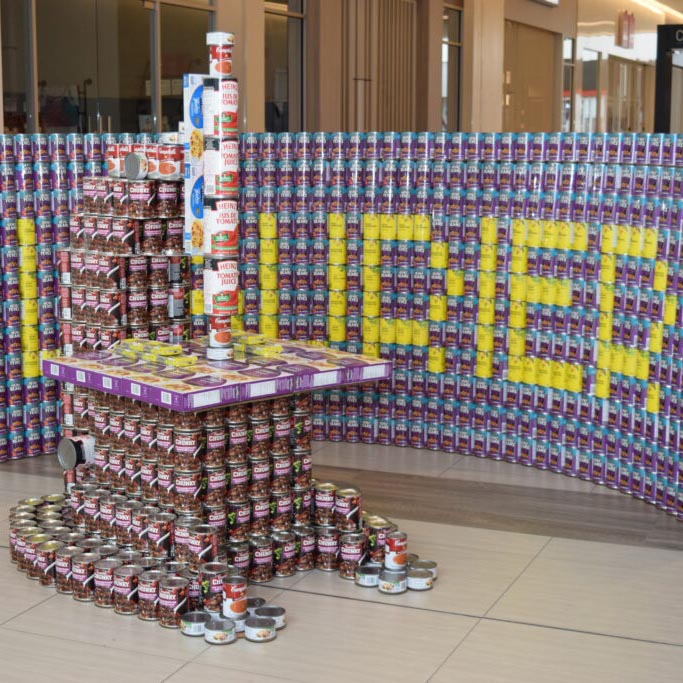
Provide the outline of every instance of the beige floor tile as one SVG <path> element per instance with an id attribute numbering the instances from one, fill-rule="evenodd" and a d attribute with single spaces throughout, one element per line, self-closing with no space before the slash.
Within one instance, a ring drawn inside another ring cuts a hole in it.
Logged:
<path id="1" fill-rule="evenodd" d="M 182 636 L 179 631 L 165 629 L 152 622 L 144 622 L 135 617 L 128 617 L 117 615 L 111 610 L 98 608 L 91 604 L 75 602 L 70 596 L 54 595 L 52 598 L 14 619 L 5 623 L 4 627 L 10 630 L 48 637 L 63 637 L 66 629 L 69 639 L 75 642 L 93 645 L 105 645 L 147 656 L 171 657 L 182 662 L 187 662 L 208 647 L 204 642 Z"/>
<path id="2" fill-rule="evenodd" d="M 216 667 L 192 663 L 186 665 L 168 679 L 169 683 L 173 682 L 177 683 L 191 681 L 228 680 L 236 680 L 240 683 L 274 683 L 275 681 L 296 680 L 296 679 L 256 674 L 239 670 L 239 658 L 236 658 L 235 664 L 235 668 Z M 227 650 L 236 649 L 240 647 L 236 642 L 219 648 Z"/>
<path id="3" fill-rule="evenodd" d="M 680 681 L 683 668 L 683 648 L 507 623 L 482 621 L 471 632 L 431 680 L 435 683 L 450 683 L 454 681 L 466 681 L 470 683 L 545 683 L 549 681 L 572 683 L 641 683 L 645 681 L 673 682 Z"/>
<path id="4" fill-rule="evenodd" d="M 306 595 L 287 592 L 277 602 L 288 610 L 288 626 L 274 642 L 263 645 L 240 641 L 225 648 L 213 648 L 201 654 L 195 663 L 222 667 L 266 675 L 290 677 L 297 681 L 405 681 L 413 683 L 426 680 L 476 622 L 469 618 L 320 596 Z"/>
<path id="5" fill-rule="evenodd" d="M 680 578 L 683 573 L 683 556 L 680 552 L 599 543 L 554 539 L 490 612 L 489 616 L 535 624 L 555 626 L 683 645 L 683 614 L 677 607 L 683 600 L 683 589 Z"/>
<path id="6" fill-rule="evenodd" d="M 319 442 L 324 445 L 318 450 L 313 452 L 313 465 L 323 465 L 350 468 L 361 470 L 370 470 L 400 474 L 412 474 L 422 476 L 439 476 L 458 461 L 460 456 L 451 454 L 391 446 L 339 443 L 332 442 Z"/>
<path id="7" fill-rule="evenodd" d="M 8 550 L 3 548 L 0 551 L 0 597 L 0 624 L 15 617 L 49 598 L 54 594 L 52 590 L 39 585 L 36 581 L 28 580 L 25 574 L 17 571 L 16 566 L 10 562 Z"/>
<path id="8" fill-rule="evenodd" d="M 90 644 L 73 641 L 70 636 L 70 627 L 64 624 L 61 637 L 47 637 L 13 631 L 5 628 L 0 629 L 0 676 L 5 683 L 32 682 L 39 680 L 72 682 L 77 681 L 116 681 L 161 682 L 182 666 L 182 662 L 168 657 L 156 656 L 132 657 L 130 653 L 109 646 Z"/>
<path id="9" fill-rule="evenodd" d="M 423 558 L 437 561 L 440 569 L 439 578 L 433 590 L 425 592 L 410 591 L 397 597 L 383 594 L 376 589 L 358 587 L 352 581 L 341 579 L 338 574 L 315 571 L 309 572 L 302 581 L 295 586 L 294 591 L 304 591 L 394 605 L 403 605 L 416 608 L 471 615 L 482 616 L 509 587 L 548 540 L 544 537 L 483 530 L 402 520 L 398 520 L 400 528 L 408 533 L 410 552 L 414 552 Z"/>
<path id="10" fill-rule="evenodd" d="M 542 470 L 517 464 L 470 456 L 462 456 L 460 460 L 440 476 L 447 478 L 468 481 L 520 486 L 587 493 L 613 493 L 610 489 L 588 482 L 546 470 Z"/>

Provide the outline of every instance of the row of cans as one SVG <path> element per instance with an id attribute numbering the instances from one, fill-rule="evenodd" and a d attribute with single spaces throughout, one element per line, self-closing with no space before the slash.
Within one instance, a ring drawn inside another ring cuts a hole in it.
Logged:
<path id="1" fill-rule="evenodd" d="M 0 431 L 11 432 L 26 429 L 38 429 L 42 426 L 56 427 L 59 423 L 60 417 L 60 406 L 58 402 L 40 402 L 39 397 L 38 400 L 20 405 L 10 405 L 0 407 Z M 33 399 L 37 396 L 28 396 Z"/>
<path id="2" fill-rule="evenodd" d="M 418 187 L 348 187 L 344 185 L 334 185 L 329 187 L 297 185 L 292 187 L 248 186 L 240 188 L 238 199 L 239 211 L 264 213 L 293 212 L 357 213 L 407 216 L 434 214 L 441 217 L 456 216 L 489 216 L 584 222 L 609 223 L 644 226 L 668 225 L 681 213 L 680 200 L 669 197 L 638 196 L 626 194 L 607 193 L 535 191 L 504 189 L 457 189 Z M 78 197 L 82 206 L 82 195 Z"/>
<path id="3" fill-rule="evenodd" d="M 399 160 L 404 159 L 460 161 L 468 160 L 533 162 L 572 162 L 683 165 L 683 136 L 674 134 L 620 133 L 543 133 L 392 132 L 351 132 L 247 133 L 240 136 L 240 153 L 244 160 L 339 159 Z"/>
<path id="4" fill-rule="evenodd" d="M 41 216 L 31 219 L 24 219 L 8 218 L 0 219 L 0 246 L 5 247 L 26 246 L 30 244 L 63 246 L 69 244 L 70 234 L 70 220 L 68 212 L 63 215 Z"/>
<path id="5" fill-rule="evenodd" d="M 57 255 L 59 278 L 60 285 L 70 286 L 88 286 L 109 289 L 143 288 L 148 286 L 193 285 L 195 289 L 201 289 L 201 282 L 203 262 L 191 261 L 189 257 L 178 255 L 138 255 L 128 256 L 108 254 L 94 251 L 70 248 L 58 250 Z"/>
<path id="6" fill-rule="evenodd" d="M 350 188 L 372 188 L 387 187 L 409 189 L 425 188 L 454 190 L 469 189 L 509 190 L 535 192 L 587 192 L 593 194 L 620 194 L 683 199 L 683 167 L 649 166 L 610 164 L 539 162 L 464 162 L 397 160 L 384 161 L 301 159 L 302 160 L 265 161 L 243 160 L 240 169 L 240 179 L 242 187 L 266 187 L 277 188 L 346 186 Z"/>
<path id="7" fill-rule="evenodd" d="M 202 337 L 207 334 L 207 323 L 205 315 L 193 315 L 188 317 L 169 319 L 162 322 L 149 322 L 127 325 L 112 325 L 90 324 L 78 321 L 64 320 L 60 321 L 59 329 L 60 339 L 60 348 L 65 355 L 71 355 L 76 352 L 91 350 L 105 350 L 110 348 L 115 344 L 127 338 L 148 339 L 174 344 Z"/>
<path id="8" fill-rule="evenodd" d="M 5 220 L 10 219 L 49 219 L 55 216 L 67 216 L 75 212 L 83 212 L 83 192 L 79 189 L 41 189 L 37 190 L 27 190 L 9 191 L 0 193 L 0 217 Z"/>
<path id="9" fill-rule="evenodd" d="M 52 454 L 56 452 L 59 439 L 59 427 L 46 425 L 39 428 L 4 433 L 0 431 L 0 462 L 38 456 L 45 454 Z"/>

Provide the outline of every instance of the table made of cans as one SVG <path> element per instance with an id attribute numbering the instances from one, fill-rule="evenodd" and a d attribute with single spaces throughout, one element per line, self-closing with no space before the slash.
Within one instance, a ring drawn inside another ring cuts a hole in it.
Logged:
<path id="1" fill-rule="evenodd" d="M 292 342 L 281 342 L 282 351 L 271 356 L 249 356 L 244 360 L 206 361 L 206 338 L 183 343 L 183 353 L 196 355 L 199 361 L 187 367 L 172 367 L 124 357 L 115 349 L 78 353 L 70 357 L 45 360 L 42 366 L 44 376 L 81 387 L 138 400 L 179 412 L 191 412 L 307 391 L 380 380 L 391 377 L 392 365 L 390 361 Z"/>

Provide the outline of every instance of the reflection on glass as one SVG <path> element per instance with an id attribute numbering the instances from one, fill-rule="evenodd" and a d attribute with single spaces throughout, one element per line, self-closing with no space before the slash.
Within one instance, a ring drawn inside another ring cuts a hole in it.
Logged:
<path id="1" fill-rule="evenodd" d="M 582 83 L 581 90 L 579 94 L 580 106 L 580 130 L 586 132 L 597 132 L 599 93 L 599 56 L 598 52 L 588 49 L 584 49 L 581 56 L 582 62 Z"/>
<path id="2" fill-rule="evenodd" d="M 643 65 L 638 63 L 609 56 L 609 89 L 607 101 L 607 123 L 609 131 L 640 132 L 644 131 L 645 122 L 644 117 L 644 80 L 645 74 Z"/>
<path id="3" fill-rule="evenodd" d="M 88 131 L 102 129 L 116 131 L 135 131 L 149 129 L 151 125 L 151 104 L 149 96 L 150 59 L 149 12 L 138 0 L 40 0 L 36 3 L 37 15 L 38 64 L 40 127 L 42 131 Z M 73 35 L 78 28 L 78 39 Z"/>
<path id="4" fill-rule="evenodd" d="M 182 78 L 184 73 L 208 73 L 208 50 L 205 45 L 209 22 L 209 12 L 170 5 L 162 5 L 161 14 L 161 84 L 162 106 L 162 130 L 176 130 L 183 117 Z"/>
<path id="5" fill-rule="evenodd" d="M 265 116 L 266 130 L 275 132 L 300 130 L 303 122 L 302 82 L 303 78 L 303 18 L 268 12 L 269 7 L 292 12 L 301 12 L 303 8 L 302 0 L 294 0 L 289 2 L 266 3 L 265 26 Z"/>
<path id="6" fill-rule="evenodd" d="M 574 40 L 566 37 L 563 41 L 563 81 L 562 104 L 562 131 L 567 132 L 572 130 L 573 120 L 574 98 Z"/>
<path id="7" fill-rule="evenodd" d="M 448 8 L 444 10 L 443 19 L 442 59 L 441 110 L 442 130 L 459 131 L 460 75 L 460 65 L 461 49 L 460 45 L 461 11 Z"/>
<path id="8" fill-rule="evenodd" d="M 2 34 L 1 38 L 2 52 L 3 101 L 4 121 L 4 133 L 20 133 L 26 131 L 26 87 L 27 79 L 26 62 L 26 13 L 23 4 L 14 0 L 1 0 L 0 7 Z"/>

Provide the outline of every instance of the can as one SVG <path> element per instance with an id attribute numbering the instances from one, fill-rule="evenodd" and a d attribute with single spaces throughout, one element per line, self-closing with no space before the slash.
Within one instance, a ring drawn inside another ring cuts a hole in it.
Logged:
<path id="1" fill-rule="evenodd" d="M 238 225 L 239 219 L 238 215 L 237 202 L 231 199 L 220 200 L 216 199 L 206 199 L 204 207 L 204 252 L 205 256 L 236 258 L 238 254 Z"/>
<path id="2" fill-rule="evenodd" d="M 208 32 L 206 38 L 206 43 L 209 48 L 209 74 L 215 78 L 230 76 L 233 71 L 232 56 L 234 45 L 234 34 L 226 32 Z"/>
<path id="3" fill-rule="evenodd" d="M 224 578 L 223 585 L 223 593 L 222 614 L 227 617 L 240 617 L 247 613 L 247 579 L 240 576 L 232 576 Z"/>

